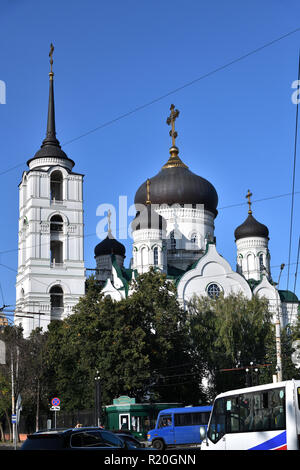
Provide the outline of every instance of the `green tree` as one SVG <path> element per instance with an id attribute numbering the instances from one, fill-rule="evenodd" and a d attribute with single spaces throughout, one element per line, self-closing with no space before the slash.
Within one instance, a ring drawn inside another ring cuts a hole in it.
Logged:
<path id="1" fill-rule="evenodd" d="M 193 348 L 194 360 L 204 364 L 209 377 L 209 395 L 212 397 L 225 390 L 245 386 L 245 370 L 240 368 L 253 362 L 257 364 L 265 364 L 267 346 L 272 339 L 272 332 L 271 315 L 268 309 L 268 301 L 254 296 L 249 300 L 241 294 L 232 294 L 226 297 L 222 296 L 216 299 L 210 299 L 206 297 L 194 297 L 189 306 L 190 336 Z"/>
<path id="2" fill-rule="evenodd" d="M 49 381 L 51 393 L 60 393 L 66 409 L 78 409 L 93 406 L 95 377 L 96 371 L 100 372 L 103 404 L 110 404 L 114 398 L 122 394 L 127 394 L 140 400 L 148 398 L 171 400 L 187 399 L 187 390 L 191 390 L 190 395 L 199 399 L 199 390 L 195 387 L 187 387 L 186 381 L 177 372 L 176 366 L 191 361 L 188 349 L 185 316 L 176 299 L 174 286 L 162 274 L 152 271 L 139 277 L 133 286 L 134 292 L 130 297 L 118 302 L 103 297 L 97 284 L 93 278 L 88 281 L 86 296 L 80 299 L 72 315 L 62 322 L 52 322 L 49 327 L 48 350 L 48 359 Z"/>
<path id="3" fill-rule="evenodd" d="M 24 360 L 24 366 L 27 370 L 25 389 L 22 395 L 23 407 L 23 413 L 27 412 L 29 416 L 35 416 L 35 425 L 32 425 L 33 429 L 38 430 L 39 428 L 39 424 L 40 410 L 44 411 L 48 409 L 47 390 L 47 367 L 46 362 L 47 354 L 47 341 L 48 337 L 47 333 L 43 332 L 41 328 L 32 331 L 23 348 Z"/>

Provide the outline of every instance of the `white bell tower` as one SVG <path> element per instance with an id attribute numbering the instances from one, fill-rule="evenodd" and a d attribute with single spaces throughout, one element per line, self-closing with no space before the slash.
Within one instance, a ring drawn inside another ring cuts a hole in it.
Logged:
<path id="1" fill-rule="evenodd" d="M 16 301 L 15 324 L 22 324 L 24 331 L 24 337 L 28 337 L 33 329 L 40 327 L 46 330 L 49 323 L 54 319 L 62 319 L 72 313 L 72 309 L 85 292 L 85 276 L 83 242 L 84 229 L 83 218 L 83 175 L 73 172 L 74 163 L 63 151 L 56 137 L 52 62 L 53 47 L 51 44 L 50 57 L 51 70 L 49 74 L 49 96 L 47 130 L 46 136 L 39 151 L 27 163 L 30 170 L 24 171 L 19 188 L 19 212 L 18 271 L 16 283 Z"/>
<path id="2" fill-rule="evenodd" d="M 252 193 L 248 189 L 248 193 L 246 196 L 249 205 L 248 216 L 244 223 L 235 229 L 235 237 L 237 249 L 237 272 L 242 275 L 248 280 L 261 281 L 264 275 L 269 279 L 271 278 L 270 265 L 270 255 L 268 247 L 269 236 L 269 232 L 267 227 L 256 220 L 252 215 L 251 200 Z"/>

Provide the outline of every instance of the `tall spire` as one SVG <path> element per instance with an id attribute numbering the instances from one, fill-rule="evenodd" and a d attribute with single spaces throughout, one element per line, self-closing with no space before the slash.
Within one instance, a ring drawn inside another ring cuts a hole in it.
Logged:
<path id="1" fill-rule="evenodd" d="M 49 85 L 49 92 L 48 111 L 47 126 L 46 137 L 42 143 L 42 147 L 48 145 L 52 145 L 60 147 L 60 144 L 56 137 L 55 118 L 54 94 L 53 80 L 54 74 L 52 70 L 54 46 L 51 42 L 49 55 L 50 59 Z"/>
<path id="2" fill-rule="evenodd" d="M 36 159 L 47 158 L 58 158 L 63 159 L 68 167 L 73 167 L 75 164 L 73 160 L 71 160 L 61 148 L 60 144 L 56 136 L 55 116 L 54 95 L 54 79 L 53 81 L 54 74 L 52 69 L 53 63 L 53 57 L 54 47 L 51 42 L 49 55 L 50 61 L 49 84 L 49 93 L 48 108 L 47 125 L 46 136 L 42 143 L 41 147 L 36 153 L 33 158 L 29 159 L 26 163 L 30 166 L 31 162 L 35 161 Z"/>

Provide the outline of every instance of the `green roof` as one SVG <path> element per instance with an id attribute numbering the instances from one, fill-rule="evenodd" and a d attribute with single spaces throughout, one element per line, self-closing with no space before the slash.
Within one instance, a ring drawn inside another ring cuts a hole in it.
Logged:
<path id="1" fill-rule="evenodd" d="M 279 290 L 279 295 L 282 302 L 293 302 L 298 303 L 299 301 L 297 296 L 292 292 L 288 290 Z"/>

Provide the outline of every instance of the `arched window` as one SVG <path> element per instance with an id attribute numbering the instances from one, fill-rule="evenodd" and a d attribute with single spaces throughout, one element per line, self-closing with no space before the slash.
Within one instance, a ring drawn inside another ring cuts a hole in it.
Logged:
<path id="1" fill-rule="evenodd" d="M 148 251 L 146 247 L 143 247 L 141 251 L 141 262 L 142 268 L 143 268 L 147 267 L 148 263 Z"/>
<path id="2" fill-rule="evenodd" d="M 260 254 L 259 257 L 259 268 L 260 272 L 264 271 L 265 267 L 264 266 L 263 254 Z"/>
<path id="3" fill-rule="evenodd" d="M 55 266 L 63 263 L 63 244 L 61 241 L 55 240 L 51 240 L 50 243 L 50 255 L 51 267 L 55 267 Z"/>
<path id="4" fill-rule="evenodd" d="M 247 260 L 247 269 L 248 273 L 250 273 L 254 271 L 255 269 L 254 255 L 251 252 L 249 255 L 248 253 Z"/>
<path id="5" fill-rule="evenodd" d="M 63 299 L 63 290 L 60 285 L 56 285 L 50 288 L 50 302 L 51 310 L 52 312 L 57 311 L 61 311 L 62 312 L 64 306 Z"/>
<path id="6" fill-rule="evenodd" d="M 51 217 L 50 222 L 50 231 L 53 232 L 62 232 L 63 230 L 63 220 L 61 216 L 59 215 L 55 215 Z"/>
<path id="7" fill-rule="evenodd" d="M 192 234 L 190 242 L 191 240 L 192 243 L 196 243 L 197 241 L 197 235 L 196 234 Z"/>
<path id="8" fill-rule="evenodd" d="M 155 266 L 159 265 L 158 264 L 158 247 L 155 247 L 153 251 L 154 263 Z"/>
<path id="9" fill-rule="evenodd" d="M 171 250 L 176 250 L 176 242 L 174 230 L 173 229 L 170 233 L 170 246 Z"/>
<path id="10" fill-rule="evenodd" d="M 62 174 L 59 170 L 55 170 L 55 171 L 51 173 L 50 182 L 50 195 L 51 201 L 62 201 L 63 199 L 63 178 Z"/>

